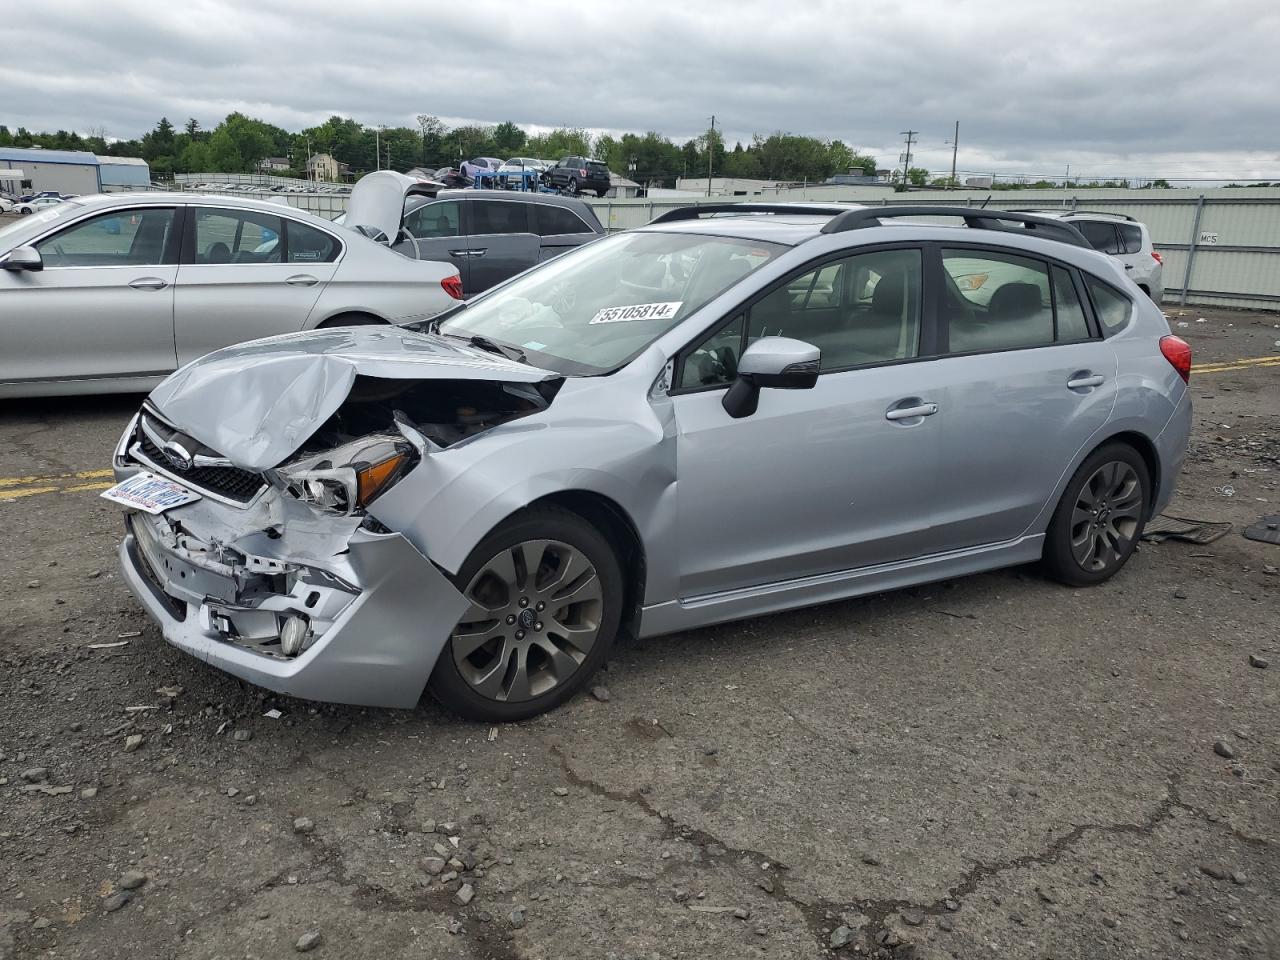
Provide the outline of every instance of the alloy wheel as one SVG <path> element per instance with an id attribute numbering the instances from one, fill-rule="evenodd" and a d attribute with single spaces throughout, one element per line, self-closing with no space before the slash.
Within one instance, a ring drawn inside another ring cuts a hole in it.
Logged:
<path id="1" fill-rule="evenodd" d="M 1071 524 L 1071 547 L 1074 558 L 1084 571 L 1098 572 L 1122 561 L 1138 532 L 1144 507 L 1144 494 L 1142 483 L 1133 467 L 1122 461 L 1111 461 L 1101 465 L 1080 488 L 1073 510 Z"/>
<path id="2" fill-rule="evenodd" d="M 471 605 L 451 634 L 452 657 L 462 678 L 478 693 L 491 701 L 524 702 L 547 693 L 566 682 L 585 660 L 600 633 L 603 605 L 603 587 L 594 566 L 579 549 L 557 540 L 530 540 L 501 551 L 481 567 L 464 592 Z"/>

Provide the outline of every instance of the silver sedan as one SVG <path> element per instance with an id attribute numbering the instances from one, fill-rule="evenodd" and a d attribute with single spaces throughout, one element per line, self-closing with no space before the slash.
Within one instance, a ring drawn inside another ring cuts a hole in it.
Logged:
<path id="1" fill-rule="evenodd" d="M 184 368 L 155 390 L 121 439 L 113 461 L 119 485 L 104 495 L 125 507 L 129 529 L 119 550 L 126 580 L 172 644 L 253 683 L 305 698 L 408 708 L 427 686 L 446 704 L 469 717 L 513 721 L 553 707 L 585 685 L 622 631 L 643 637 L 1037 560 L 1053 578 L 1077 587 L 1104 582 L 1129 561 L 1146 523 L 1171 497 L 1190 434 L 1190 350 L 1114 260 L 1091 250 L 1076 229 L 1038 216 L 960 209 L 967 228 L 905 222 L 940 209 L 755 206 L 701 208 L 573 250 L 459 307 L 421 331 L 341 330 L 286 336 L 216 353 Z"/>
<path id="2" fill-rule="evenodd" d="M 411 260 L 372 240 L 287 205 L 243 198 L 152 193 L 100 195 L 67 200 L 0 228 L 0 397 L 149 390 L 176 368 L 215 349 L 269 335 L 327 326 L 417 322 L 450 308 L 462 295 L 461 281 L 453 264 Z"/>

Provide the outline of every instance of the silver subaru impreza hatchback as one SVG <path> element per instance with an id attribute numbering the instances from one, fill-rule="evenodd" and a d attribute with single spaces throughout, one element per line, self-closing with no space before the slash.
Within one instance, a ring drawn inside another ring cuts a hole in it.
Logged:
<path id="1" fill-rule="evenodd" d="M 516 720 L 550 709 L 580 689 L 605 660 L 618 634 L 654 635 L 1036 560 L 1066 585 L 1095 585 L 1119 571 L 1136 547 L 1145 522 L 1169 501 L 1188 444 L 1190 351 L 1119 266 L 1059 220 L 975 208 L 734 205 L 675 210 L 641 229 L 607 237 L 531 270 L 417 329 L 363 327 L 278 336 L 218 351 L 184 366 L 153 391 L 115 449 L 116 486 L 106 494 L 126 509 L 120 558 L 127 581 L 172 644 L 240 678 L 298 698 L 410 708 L 426 690 L 469 718 Z"/>

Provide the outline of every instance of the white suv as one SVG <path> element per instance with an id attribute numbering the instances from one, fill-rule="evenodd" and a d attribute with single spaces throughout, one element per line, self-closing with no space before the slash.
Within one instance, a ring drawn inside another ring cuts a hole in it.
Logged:
<path id="1" fill-rule="evenodd" d="M 1129 277 L 1158 305 L 1163 299 L 1162 256 L 1153 247 L 1147 226 L 1127 215 L 1089 211 L 1036 210 L 1039 215 L 1056 217 L 1075 226 L 1085 237 L 1094 249 L 1113 256 L 1122 263 Z"/>

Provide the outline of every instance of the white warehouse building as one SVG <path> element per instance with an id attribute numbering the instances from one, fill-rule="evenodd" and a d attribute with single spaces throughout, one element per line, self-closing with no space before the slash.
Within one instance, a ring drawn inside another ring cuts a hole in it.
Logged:
<path id="1" fill-rule="evenodd" d="M 0 147 L 0 190 L 17 195 L 50 191 L 78 195 L 148 188 L 150 184 L 150 171 L 146 162 L 138 158 L 99 156 L 88 152 L 4 147 Z"/>

